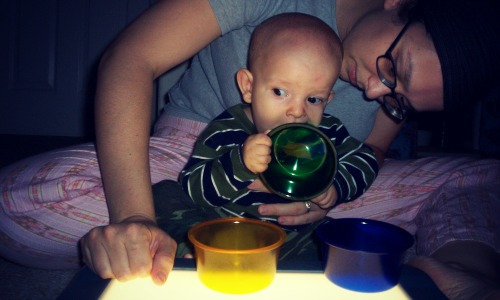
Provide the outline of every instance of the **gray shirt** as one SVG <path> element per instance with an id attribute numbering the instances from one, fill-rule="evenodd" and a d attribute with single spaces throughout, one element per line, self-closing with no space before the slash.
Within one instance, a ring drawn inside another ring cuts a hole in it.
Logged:
<path id="1" fill-rule="evenodd" d="M 222 36 L 218 38 L 192 58 L 190 67 L 184 74 L 180 80 L 169 92 L 170 103 L 165 107 L 165 113 L 185 118 L 201 121 L 208 123 L 226 109 L 238 103 L 242 103 L 241 96 L 236 84 L 235 77 L 237 70 L 246 66 L 248 48 L 251 34 L 255 27 L 264 20 L 276 14 L 295 11 L 313 15 L 321 19 L 328 24 L 337 32 L 336 20 L 335 1 L 328 0 L 209 0 L 221 28 Z M 377 102 L 365 100 L 361 91 L 338 79 L 334 87 L 335 97 L 327 106 L 326 112 L 335 116 L 342 121 L 352 136 L 362 141 L 367 137 L 373 125 L 376 112 L 379 106 Z"/>

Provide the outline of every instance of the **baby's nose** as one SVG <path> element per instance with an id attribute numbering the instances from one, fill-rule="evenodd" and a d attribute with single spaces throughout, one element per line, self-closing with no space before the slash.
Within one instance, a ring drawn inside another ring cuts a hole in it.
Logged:
<path id="1" fill-rule="evenodd" d="M 305 107 L 304 104 L 298 103 L 295 103 L 291 104 L 287 112 L 287 115 L 294 118 L 301 118 L 305 116 L 306 115 L 305 111 Z"/>

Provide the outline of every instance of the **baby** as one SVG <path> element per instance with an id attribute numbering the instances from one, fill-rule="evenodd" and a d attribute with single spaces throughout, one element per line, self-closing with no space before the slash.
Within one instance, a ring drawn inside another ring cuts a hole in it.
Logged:
<path id="1" fill-rule="evenodd" d="M 206 208 L 219 207 L 222 215 L 256 218 L 276 222 L 276 218 L 263 217 L 256 210 L 261 203 L 286 203 L 291 201 L 271 193 L 249 189 L 249 185 L 258 183 L 260 174 L 266 170 L 271 159 L 271 139 L 267 134 L 271 129 L 286 123 L 306 123 L 317 127 L 329 137 L 335 146 L 338 154 L 338 171 L 332 184 L 325 192 L 305 203 L 307 210 L 320 208 L 327 209 L 360 196 L 373 182 L 379 169 L 373 151 L 366 145 L 351 137 L 340 121 L 331 115 L 324 114 L 325 107 L 334 97 L 333 86 L 339 75 L 342 59 L 342 47 L 338 36 L 326 23 L 315 17 L 297 13 L 287 13 L 272 17 L 257 27 L 252 36 L 248 57 L 248 68 L 237 71 L 236 78 L 244 103 L 229 108 L 210 123 L 198 139 L 191 158 L 180 175 L 179 180 L 183 188 L 195 203 Z M 284 229 L 297 230 L 295 226 L 288 226 Z"/>

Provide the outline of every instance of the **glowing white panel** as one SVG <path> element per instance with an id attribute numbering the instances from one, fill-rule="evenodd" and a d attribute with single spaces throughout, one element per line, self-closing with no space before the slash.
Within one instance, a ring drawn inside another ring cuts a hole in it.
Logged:
<path id="1" fill-rule="evenodd" d="M 362 293 L 350 291 L 337 286 L 329 281 L 322 273 L 291 273 L 285 272 L 277 273 L 274 282 L 268 287 L 255 293 L 239 295 L 224 294 L 212 290 L 204 286 L 199 280 L 196 271 L 190 270 L 172 270 L 165 285 L 161 286 L 155 285 L 149 277 L 136 279 L 126 282 L 119 282 L 113 279 L 103 293 L 100 299 L 116 299 L 120 300 L 129 299 L 146 299 L 150 300 L 159 299 L 174 299 L 179 300 L 186 299 L 222 299 L 285 299 L 290 300 L 299 299 L 332 300 L 349 299 L 353 300 L 358 299 L 368 300 L 373 299 L 411 299 L 399 285 L 391 289 L 377 293 Z"/>

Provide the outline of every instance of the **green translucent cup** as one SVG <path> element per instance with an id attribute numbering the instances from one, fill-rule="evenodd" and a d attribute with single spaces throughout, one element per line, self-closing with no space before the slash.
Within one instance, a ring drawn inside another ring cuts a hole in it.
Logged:
<path id="1" fill-rule="evenodd" d="M 260 174 L 260 176 L 265 185 L 273 192 L 283 197 L 291 200 L 304 201 L 314 198 L 324 192 L 332 183 L 337 170 L 337 154 L 334 146 L 330 139 L 321 131 L 317 128 L 308 124 L 298 123 L 289 123 L 277 127 L 269 133 L 272 141 L 271 154 L 271 160 L 266 171 Z"/>

